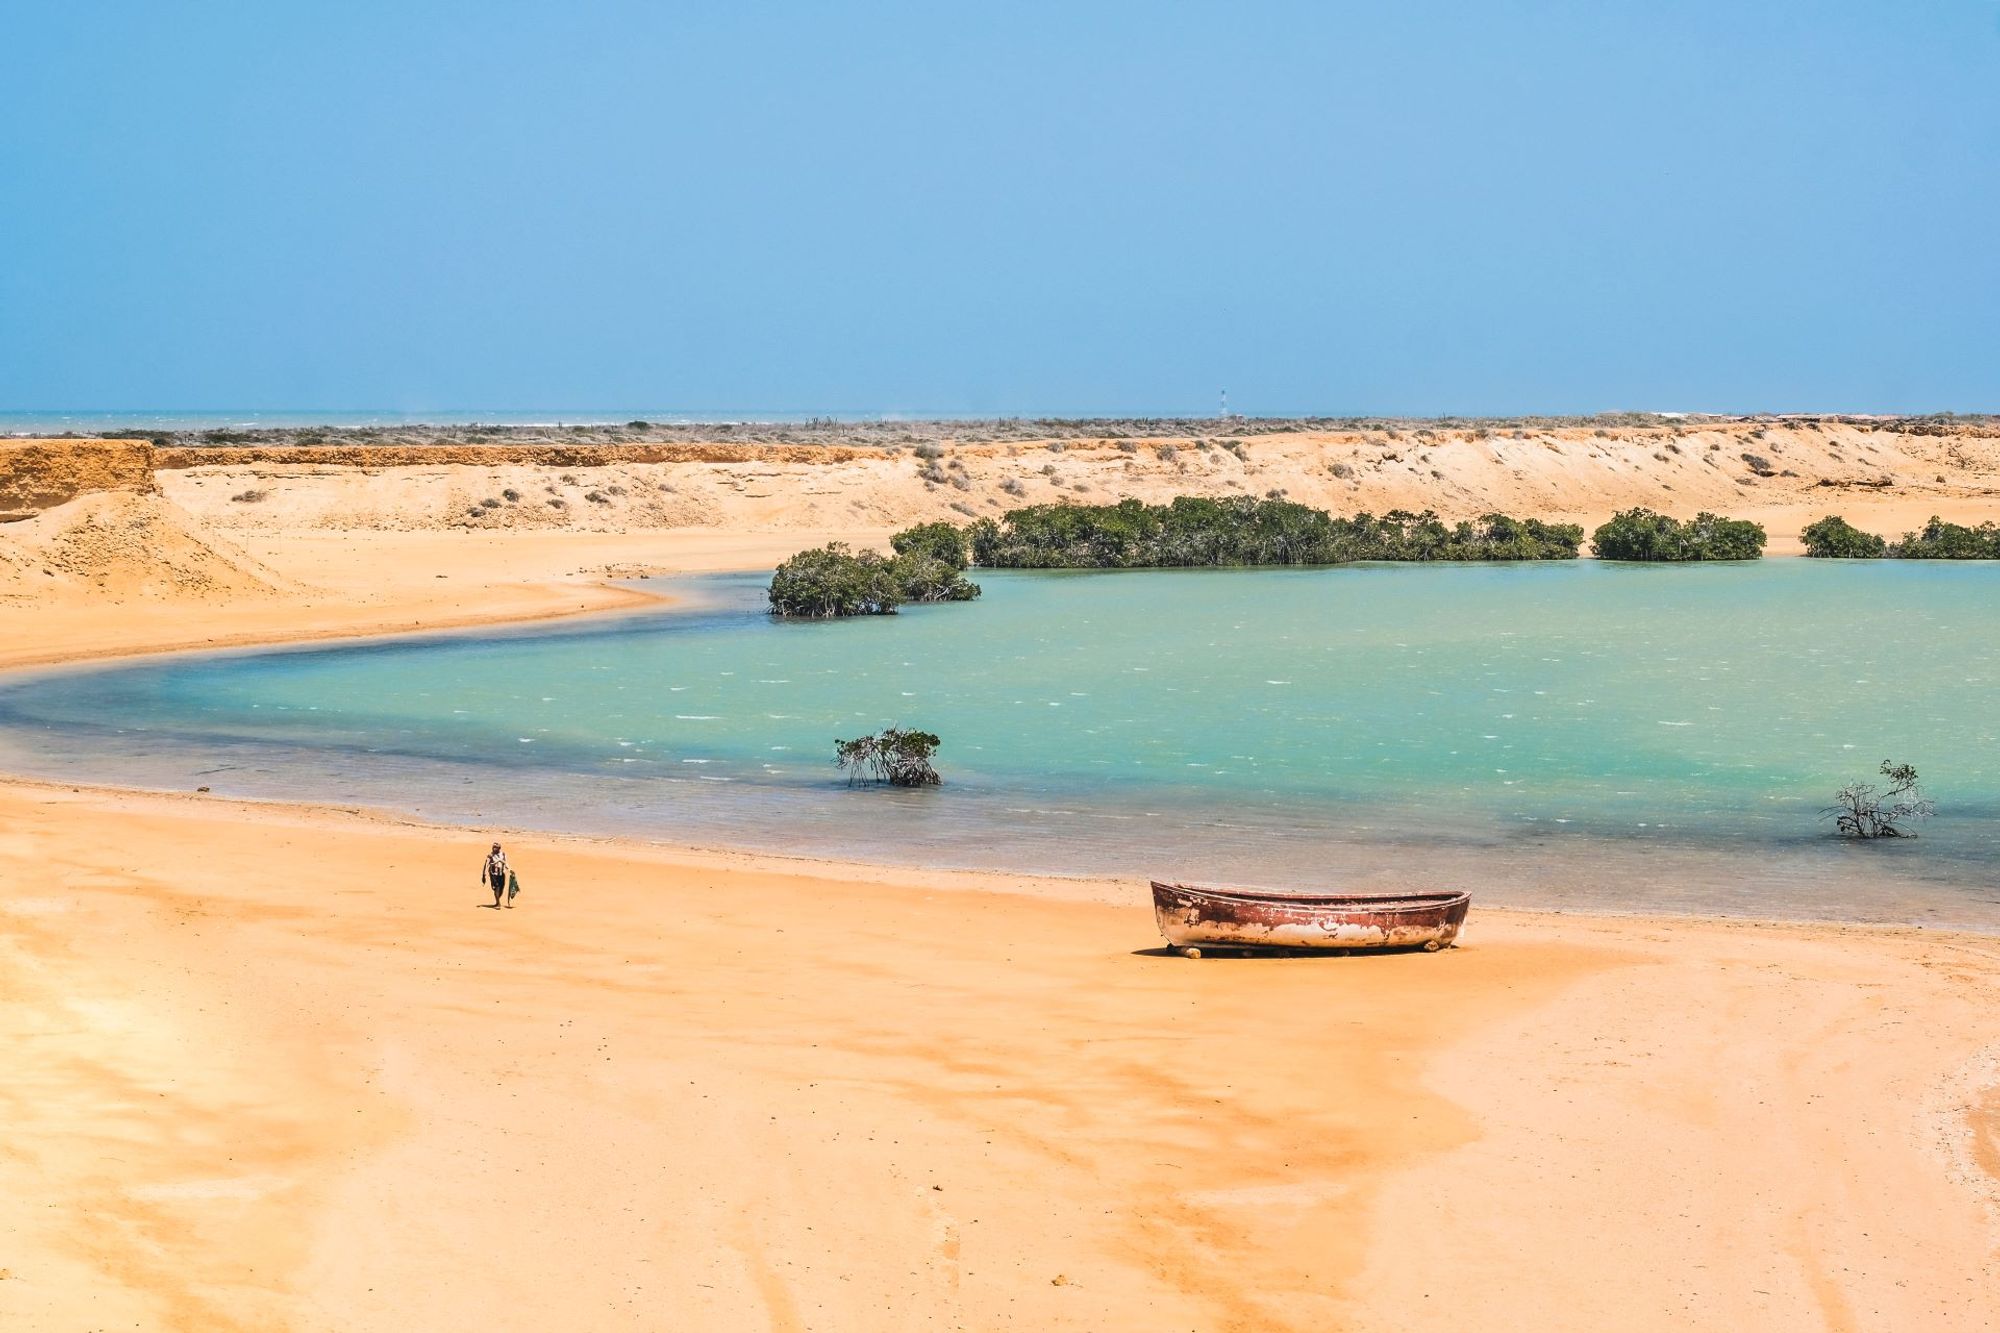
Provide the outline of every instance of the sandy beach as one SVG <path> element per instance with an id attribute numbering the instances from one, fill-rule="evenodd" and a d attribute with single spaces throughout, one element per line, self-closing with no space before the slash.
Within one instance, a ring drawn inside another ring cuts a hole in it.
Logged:
<path id="1" fill-rule="evenodd" d="M 1995 1321 L 1993 1178 L 2000 1119 L 1989 1088 L 2000 942 L 1893 931 L 1479 912 L 1461 947 L 1442 956 L 1202 962 L 1159 956 L 1139 886 L 933 876 L 511 835 L 523 906 L 496 913 L 475 881 L 484 832 L 417 827 L 370 815 L 12 784 L 1 790 L 8 1142 L 0 1202 L 9 1328 L 385 1328 L 1983 1328 Z"/>
<path id="2" fill-rule="evenodd" d="M 1437 956 L 1189 961 L 1161 955 L 1142 884 L 895 870 L 506 831 L 431 827 L 376 813 L 0 781 L 0 1021 L 11 1077 L 0 1081 L 0 1325 L 10 1329 L 1044 1329 L 1982 1329 L 2000 1324 L 1999 939 L 1900 929 L 1539 915 L 1477 907 L 1460 947 Z M 775 521 L 577 531 L 327 521 L 324 488 L 229 510 L 233 473 L 199 494 L 94 492 L 5 527 L 0 666 L 614 611 L 651 600 L 616 581 L 633 572 L 757 567 L 828 537 L 876 541 L 903 513 L 840 521 L 806 498 Z M 505 837 L 526 885 L 519 910 L 494 911 L 474 876 L 489 835 Z M 99 539 L 144 521 L 152 546 L 123 556 Z M 1979 517 L 1979 479 L 1954 482 L 1949 512 Z"/>

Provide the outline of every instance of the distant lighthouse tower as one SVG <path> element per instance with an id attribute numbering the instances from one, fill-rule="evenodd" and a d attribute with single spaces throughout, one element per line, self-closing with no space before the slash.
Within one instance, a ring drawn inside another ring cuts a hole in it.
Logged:
<path id="1" fill-rule="evenodd" d="M 1228 397 L 1226 387 L 1220 392 L 1220 405 L 1219 416 L 1224 419 L 1228 418 L 1230 414 L 1228 404 Z"/>

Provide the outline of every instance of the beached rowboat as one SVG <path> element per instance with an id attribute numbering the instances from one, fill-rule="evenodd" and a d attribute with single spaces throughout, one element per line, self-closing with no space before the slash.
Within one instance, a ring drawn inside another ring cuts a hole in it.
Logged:
<path id="1" fill-rule="evenodd" d="M 1158 927 L 1170 946 L 1190 957 L 1199 957 L 1203 947 L 1224 950 L 1327 950 L 1420 948 L 1433 951 L 1451 944 L 1464 921 L 1471 901 L 1468 893 L 1443 891 L 1393 894 L 1292 894 L 1171 884 L 1154 881 L 1152 885 Z"/>

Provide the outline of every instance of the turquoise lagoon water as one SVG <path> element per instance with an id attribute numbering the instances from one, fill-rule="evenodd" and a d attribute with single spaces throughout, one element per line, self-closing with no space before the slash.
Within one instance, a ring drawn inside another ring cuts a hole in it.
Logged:
<path id="1" fill-rule="evenodd" d="M 0 763 L 45 776 L 393 807 L 444 820 L 544 827 L 932 864 L 1292 885 L 1448 882 L 1515 904 L 1907 921 L 2000 929 L 1999 569 L 1976 564 L 1771 562 L 1722 566 L 1365 566 L 1309 571 L 982 574 L 982 601 L 835 623 L 779 623 L 762 614 L 761 577 L 687 580 L 701 608 L 559 629 L 183 659 L 14 679 L 0 692 Z M 1840 783 L 1870 775 L 1884 757 L 1917 763 L 1942 809 L 1915 842 L 1855 847 L 1832 839 L 1817 813 Z M 848 790 L 830 763 L 832 741 L 897 722 L 940 732 L 946 786 L 931 792 Z"/>

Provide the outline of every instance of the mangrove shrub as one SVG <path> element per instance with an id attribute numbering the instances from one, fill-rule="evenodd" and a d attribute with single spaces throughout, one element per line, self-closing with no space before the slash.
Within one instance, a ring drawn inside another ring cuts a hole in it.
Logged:
<path id="1" fill-rule="evenodd" d="M 839 542 L 798 553 L 778 566 L 767 591 L 773 614 L 807 617 L 827 617 L 894 613 L 904 599 L 898 579 L 890 571 L 890 561 L 873 552 L 855 552 Z"/>
<path id="2" fill-rule="evenodd" d="M 1756 559 L 1760 557 L 1767 537 L 1761 525 L 1750 521 L 1729 519 L 1705 512 L 1685 522 L 1642 508 L 1620 512 L 1593 533 L 1593 552 L 1601 559 L 1617 561 L 1665 562 Z"/>
<path id="3" fill-rule="evenodd" d="M 1906 534 L 1903 539 L 1890 547 L 1890 554 L 1898 558 L 1915 559 L 2000 559 L 2000 530 L 1990 520 L 1976 528 L 1945 522 L 1934 515 L 1920 532 Z"/>
<path id="4" fill-rule="evenodd" d="M 963 576 L 963 555 L 956 566 L 934 554 L 935 543 L 919 539 L 892 559 L 869 551 L 854 552 L 841 542 L 796 554 L 778 567 L 767 590 L 772 614 L 812 618 L 895 613 L 901 604 L 972 600 L 981 589 Z M 953 530 L 949 524 L 925 525 Z M 909 533 L 901 533 L 891 542 L 898 542 Z"/>
<path id="5" fill-rule="evenodd" d="M 1887 545 L 1883 537 L 1855 528 L 1838 515 L 1830 515 L 1806 527 L 1801 533 L 1806 556 L 1816 558 L 1838 558 L 1857 559 L 1878 558 L 1886 555 Z"/>
<path id="6" fill-rule="evenodd" d="M 1928 817 L 1934 813 L 1934 804 L 1924 796 L 1915 768 L 1908 764 L 1896 764 L 1884 759 L 1878 769 L 1889 782 L 1888 790 L 1879 792 L 1873 783 L 1859 782 L 1843 787 L 1835 795 L 1835 804 L 1822 811 L 1822 817 L 1833 819 L 1840 835 L 1861 838 L 1896 838 L 1917 836 L 1901 825 Z"/>
<path id="7" fill-rule="evenodd" d="M 924 551 L 914 551 L 898 556 L 889 562 L 889 571 L 906 603 L 926 603 L 971 600 L 979 596 L 981 589 L 963 576 L 963 565 L 952 565 Z"/>
<path id="8" fill-rule="evenodd" d="M 938 785 L 942 779 L 929 760 L 942 742 L 936 734 L 910 729 L 891 727 L 878 734 L 850 740 L 835 739 L 835 763 L 848 774 L 849 784 L 866 779 L 903 787 Z"/>
<path id="9" fill-rule="evenodd" d="M 925 555 L 955 570 L 964 570 L 969 562 L 969 541 L 964 528 L 950 522 L 935 521 L 909 528 L 894 534 L 891 539 L 892 548 L 898 556 Z"/>
<path id="10" fill-rule="evenodd" d="M 1305 505 L 1278 499 L 1180 497 L 1162 506 L 1130 499 L 1110 505 L 1035 505 L 1009 511 L 998 520 L 982 519 L 971 527 L 973 561 L 981 567 L 1030 569 L 1328 565 L 1363 560 L 1406 561 L 1572 559 L 1583 537 L 1581 528 L 1492 514 L 1448 526 L 1432 512 L 1393 511 L 1379 518 L 1366 513 L 1342 519 Z"/>
<path id="11" fill-rule="evenodd" d="M 2000 559 L 2000 530 L 1990 521 L 1975 528 L 1946 522 L 1934 515 L 1920 532 L 1906 533 L 1900 541 L 1888 542 L 1882 537 L 1855 529 L 1838 516 L 1830 516 L 1802 530 L 1807 556 L 1823 557 L 1967 560 Z"/>

